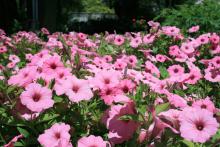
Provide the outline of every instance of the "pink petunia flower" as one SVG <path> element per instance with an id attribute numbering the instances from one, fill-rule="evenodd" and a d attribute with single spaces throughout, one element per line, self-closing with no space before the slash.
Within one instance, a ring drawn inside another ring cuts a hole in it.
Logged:
<path id="1" fill-rule="evenodd" d="M 27 107 L 29 109 L 34 112 L 40 112 L 44 110 L 52 107 L 54 103 L 54 101 L 52 99 L 52 91 L 49 89 L 45 87 L 43 87 L 39 84 L 34 83 L 30 84 L 25 88 L 25 90 L 20 96 L 21 103 Z"/>
<path id="2" fill-rule="evenodd" d="M 200 27 L 201 26 L 196 25 L 198 26 L 192 26 L 188 31 L 189 33 L 193 33 L 199 31 Z"/>
<path id="3" fill-rule="evenodd" d="M 184 74 L 184 68 L 182 66 L 178 65 L 171 65 L 173 66 L 168 66 L 170 67 L 166 70 L 168 71 L 170 76 L 176 76 Z"/>
<path id="4" fill-rule="evenodd" d="M 180 124 L 180 129 L 181 135 L 184 139 L 195 142 L 204 143 L 210 139 L 213 135 L 215 135 L 218 129 L 219 125 L 216 120 L 213 116 L 213 113 L 205 109 L 188 107 L 189 108 L 186 108 L 181 112 L 179 116 Z"/>
<path id="5" fill-rule="evenodd" d="M 198 108 L 205 109 L 213 113 L 215 113 L 216 109 L 214 104 L 210 99 L 209 97 L 208 97 L 204 99 L 200 99 L 193 102 L 192 107 Z"/>
<path id="6" fill-rule="evenodd" d="M 114 144 L 118 144 L 128 140 L 132 137 L 133 134 L 136 130 L 138 126 L 138 123 L 134 121 L 130 120 L 120 120 L 120 117 L 129 114 L 136 114 L 136 112 L 134 108 L 134 103 L 130 102 L 129 103 L 122 105 L 115 105 L 113 106 L 105 112 L 105 114 L 103 117 L 103 121 L 106 126 L 109 130 L 110 131 L 108 135 L 110 142 L 113 142 Z"/>
<path id="7" fill-rule="evenodd" d="M 50 128 L 46 130 L 45 130 L 43 134 L 39 135 L 38 140 L 42 146 L 47 147 L 72 147 L 72 145 L 70 141 L 70 137 L 71 137 L 69 133 L 70 129 L 70 127 L 69 125 L 64 123 L 59 123 L 61 124 L 56 123 Z"/>
<path id="8" fill-rule="evenodd" d="M 78 79 L 75 77 L 71 76 L 71 77 L 66 79 L 66 80 L 62 81 L 64 82 L 63 85 L 63 90 L 64 90 L 63 92 L 67 95 L 70 100 L 70 101 L 75 102 L 79 102 L 83 100 L 90 100 L 93 96 L 93 92 L 92 92 L 89 84 L 88 81 L 80 79 Z M 59 88 L 62 88 L 62 84 L 61 87 Z"/>
<path id="9" fill-rule="evenodd" d="M 106 144 L 110 144 L 106 141 L 105 141 L 99 136 L 98 136 L 91 135 L 87 137 L 83 137 L 78 140 L 77 146 L 80 147 L 105 147 L 108 145 Z"/>
<path id="10" fill-rule="evenodd" d="M 125 41 L 124 37 L 121 35 L 116 35 L 114 40 L 114 44 L 118 46 L 122 45 Z"/>

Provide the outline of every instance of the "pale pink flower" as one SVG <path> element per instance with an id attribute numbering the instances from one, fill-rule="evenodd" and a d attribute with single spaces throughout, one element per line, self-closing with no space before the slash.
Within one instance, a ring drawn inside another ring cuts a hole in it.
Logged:
<path id="1" fill-rule="evenodd" d="M 210 42 L 214 44 L 218 44 L 220 40 L 220 37 L 215 33 L 213 33 L 210 38 Z"/>
<path id="2" fill-rule="evenodd" d="M 193 44 L 187 43 L 182 43 L 181 48 L 180 48 L 184 53 L 189 54 L 193 53 L 195 50 L 193 46 L 191 45 Z"/>
<path id="3" fill-rule="evenodd" d="M 149 73 L 158 77 L 160 77 L 160 72 L 158 68 L 151 62 L 150 61 L 146 61 L 145 64 L 145 72 L 148 73 Z"/>
<path id="4" fill-rule="evenodd" d="M 43 68 L 43 72 L 50 75 L 53 74 L 55 75 L 57 71 L 64 68 L 64 66 L 62 62 L 61 62 L 59 57 L 55 56 L 52 57 L 48 59 L 43 63 L 43 67 L 41 68 Z"/>
<path id="5" fill-rule="evenodd" d="M 69 77 L 71 78 L 66 78 L 68 79 L 62 82 L 64 82 L 63 84 L 64 92 L 72 102 L 79 102 L 83 100 L 90 100 L 93 96 L 93 92 L 92 92 L 89 84 L 88 81 L 82 79 L 78 79 L 75 77 Z"/>
<path id="6" fill-rule="evenodd" d="M 160 54 L 158 54 L 157 53 L 156 58 L 157 61 L 162 63 L 166 61 L 167 59 L 168 61 L 168 57 L 164 55 Z"/>
<path id="7" fill-rule="evenodd" d="M 133 134 L 136 130 L 138 126 L 138 123 L 134 121 L 130 120 L 124 121 L 126 120 L 120 120 L 120 117 L 129 114 L 134 114 L 135 116 L 136 112 L 134 107 L 134 103 L 130 102 L 129 103 L 122 105 L 115 105 L 113 106 L 105 112 L 105 114 L 103 117 L 103 121 L 106 125 L 106 126 L 109 130 L 110 131 L 108 135 L 110 142 L 113 142 L 114 144 L 118 144 L 128 140 L 132 137 Z"/>
<path id="8" fill-rule="evenodd" d="M 16 65 L 17 64 L 13 62 L 9 62 L 6 66 L 7 66 L 7 68 L 11 69 L 15 67 Z"/>
<path id="9" fill-rule="evenodd" d="M 14 147 L 14 143 L 18 141 L 18 139 L 25 137 L 23 135 L 20 135 L 16 136 L 7 144 L 2 147 Z"/>
<path id="10" fill-rule="evenodd" d="M 200 27 L 201 26 L 196 25 L 198 26 L 192 26 L 188 31 L 189 33 L 193 33 L 199 31 Z"/>
<path id="11" fill-rule="evenodd" d="M 107 144 L 110 144 L 106 141 L 105 141 L 99 136 L 97 136 L 91 135 L 87 137 L 83 137 L 78 140 L 77 146 L 80 147 L 107 147 Z"/>
<path id="12" fill-rule="evenodd" d="M 48 30 L 45 28 L 41 28 L 41 32 L 46 35 L 49 35 L 50 34 Z"/>
<path id="13" fill-rule="evenodd" d="M 205 44 L 209 43 L 209 38 L 207 34 L 202 34 L 204 35 L 201 35 L 196 39 L 199 43 L 204 45 Z"/>
<path id="14" fill-rule="evenodd" d="M 129 56 L 127 58 L 127 62 L 131 67 L 135 67 L 138 61 L 136 56 L 134 55 Z"/>
<path id="15" fill-rule="evenodd" d="M 125 41 L 124 37 L 121 35 L 116 35 L 114 39 L 114 44 L 118 46 L 122 45 Z"/>
<path id="16" fill-rule="evenodd" d="M 195 142 L 204 143 L 210 139 L 213 135 L 215 135 L 218 129 L 219 125 L 216 120 L 213 116 L 213 113 L 205 109 L 197 108 L 193 108 L 189 107 L 187 108 L 186 108 L 181 112 L 179 117 L 180 123 L 180 129 L 181 135 L 184 139 Z"/>
<path id="17" fill-rule="evenodd" d="M 9 60 L 14 63 L 16 64 L 16 63 L 20 62 L 20 58 L 18 56 L 14 55 L 9 55 Z"/>
<path id="18" fill-rule="evenodd" d="M 124 93 L 128 93 L 133 91 L 136 85 L 134 84 L 135 83 L 130 80 L 126 79 L 121 81 L 120 80 L 119 87 Z"/>
<path id="19" fill-rule="evenodd" d="M 38 140 L 41 145 L 45 147 L 72 147 L 72 145 L 70 141 L 70 137 L 71 137 L 69 133 L 70 129 L 70 126 L 68 124 L 62 123 L 56 123 L 50 128 L 46 130 L 45 130 L 43 134 L 39 135 Z"/>
<path id="20" fill-rule="evenodd" d="M 87 39 L 87 35 L 83 33 L 78 33 L 77 36 L 81 41 L 83 41 Z"/>
<path id="21" fill-rule="evenodd" d="M 155 35 L 149 34 L 148 34 L 144 36 L 143 39 L 143 43 L 145 44 L 149 44 L 153 43 L 155 39 Z"/>
<path id="22" fill-rule="evenodd" d="M 211 112 L 215 113 L 216 109 L 214 104 L 210 99 L 209 97 L 208 97 L 204 99 L 200 99 L 193 102 L 192 107 L 198 108 L 205 109 Z"/>
<path id="23" fill-rule="evenodd" d="M 204 78 L 209 81 L 214 82 L 220 82 L 220 69 L 216 68 L 212 66 L 209 66 L 209 67 L 205 69 L 205 73 Z"/>
<path id="24" fill-rule="evenodd" d="M 135 37 L 137 38 L 132 38 L 130 44 L 131 47 L 136 48 L 140 45 L 141 45 L 142 41 L 142 38 L 140 37 Z"/>
<path id="25" fill-rule="evenodd" d="M 171 105 L 175 106 L 177 108 L 183 108 L 187 107 L 187 101 L 183 98 L 180 96 L 176 94 L 170 93 L 169 94 L 168 92 L 167 97 Z"/>
<path id="26" fill-rule="evenodd" d="M 20 96 L 21 103 L 27 107 L 29 109 L 34 112 L 41 112 L 46 109 L 53 107 L 54 103 L 54 101 L 52 99 L 52 91 L 49 89 L 45 87 L 43 87 L 39 84 L 33 83 L 26 86 L 25 90 Z"/>
<path id="27" fill-rule="evenodd" d="M 184 68 L 182 66 L 178 65 L 173 65 L 169 66 L 170 67 L 166 70 L 168 71 L 170 76 L 176 76 L 184 74 Z"/>
<path id="28" fill-rule="evenodd" d="M 24 87 L 29 84 L 33 81 L 36 75 L 36 69 L 32 67 L 26 67 L 20 70 L 19 71 L 16 75 L 11 76 L 9 80 L 8 79 L 8 84 L 11 85 L 17 85 L 23 87 Z"/>
<path id="29" fill-rule="evenodd" d="M 118 85 L 119 84 L 119 80 L 121 77 L 121 76 L 120 72 L 119 72 L 115 70 L 103 70 L 95 74 L 95 77 L 91 80 L 91 84 L 100 89 L 102 89 L 102 88 L 107 86 L 112 87 L 114 87 Z"/>
<path id="30" fill-rule="evenodd" d="M 166 26 L 162 27 L 162 29 L 163 33 L 169 36 L 174 36 L 174 37 L 178 35 L 180 33 L 180 29 L 175 26 Z"/>
<path id="31" fill-rule="evenodd" d="M 5 46 L 0 46 L 0 54 L 3 53 L 7 52 L 7 47 Z"/>

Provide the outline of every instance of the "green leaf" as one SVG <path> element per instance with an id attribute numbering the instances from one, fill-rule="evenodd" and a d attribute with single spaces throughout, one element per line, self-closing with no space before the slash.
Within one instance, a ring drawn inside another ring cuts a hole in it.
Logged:
<path id="1" fill-rule="evenodd" d="M 161 76 L 164 80 L 166 78 L 170 75 L 169 74 L 167 70 L 164 66 L 160 66 L 159 68 Z"/>
<path id="2" fill-rule="evenodd" d="M 55 95 L 54 98 L 55 103 L 59 103 L 63 101 L 63 98 L 59 96 Z"/>
<path id="3" fill-rule="evenodd" d="M 23 143 L 19 142 L 15 142 L 14 145 L 16 147 L 23 147 L 25 145 Z"/>
<path id="4" fill-rule="evenodd" d="M 158 113 L 165 111 L 169 109 L 170 105 L 169 103 L 162 103 L 164 104 L 157 105 L 156 108 L 156 114 L 160 114 Z"/>
<path id="5" fill-rule="evenodd" d="M 186 147 L 196 147 L 194 143 L 186 140 L 182 140 L 182 142 L 186 145 L 188 146 Z"/>
<path id="6" fill-rule="evenodd" d="M 30 135 L 28 131 L 22 128 L 18 127 L 17 126 L 17 130 L 26 138 Z"/>
<path id="7" fill-rule="evenodd" d="M 139 119 L 138 115 L 130 114 L 126 114 L 128 115 L 124 115 L 119 118 L 119 120 L 129 121 L 130 120 L 139 121 Z"/>

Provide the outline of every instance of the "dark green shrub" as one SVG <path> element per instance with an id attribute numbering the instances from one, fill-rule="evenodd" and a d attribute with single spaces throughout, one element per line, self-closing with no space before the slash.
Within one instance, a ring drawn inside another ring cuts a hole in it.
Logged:
<path id="1" fill-rule="evenodd" d="M 154 19 L 163 23 L 161 24 L 164 25 L 174 25 L 181 28 L 186 29 L 187 29 L 192 26 L 196 25 L 200 25 L 200 32 L 219 32 L 220 28 L 220 1 L 218 0 L 204 0 L 201 3 L 192 5 L 181 5 L 176 8 L 178 9 L 165 9 Z"/>

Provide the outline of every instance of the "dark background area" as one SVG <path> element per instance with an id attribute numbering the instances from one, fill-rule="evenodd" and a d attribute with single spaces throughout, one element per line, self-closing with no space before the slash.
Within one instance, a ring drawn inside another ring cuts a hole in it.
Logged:
<path id="1" fill-rule="evenodd" d="M 118 33 L 122 33 L 128 31 L 139 31 L 145 29 L 137 26 L 133 25 L 134 21 L 142 19 L 148 21 L 154 18 L 162 9 L 167 8 L 174 8 L 178 5 L 186 3 L 193 3 L 193 0 L 187 1 L 189 0 L 0 0 L 0 28 L 4 29 L 7 33 L 11 34 L 19 30 L 33 31 L 38 30 L 43 27 L 48 28 L 50 32 L 61 31 L 65 32 L 70 31 L 79 31 L 91 34 L 97 32 L 97 33 L 106 31 L 113 32 L 115 29 Z M 92 18 L 93 15 L 97 16 L 97 18 Z"/>

